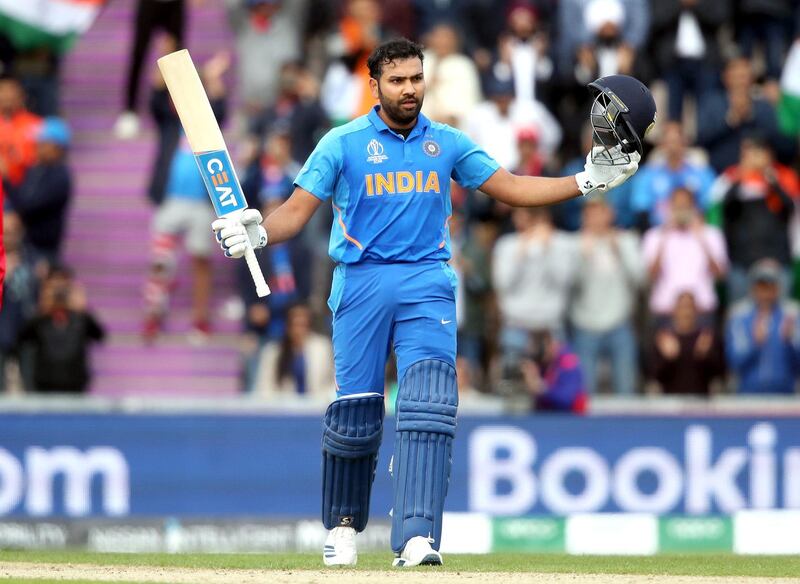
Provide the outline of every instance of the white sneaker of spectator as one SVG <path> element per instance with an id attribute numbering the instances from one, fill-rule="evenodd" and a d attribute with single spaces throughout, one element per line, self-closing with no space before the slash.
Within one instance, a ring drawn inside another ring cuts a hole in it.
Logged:
<path id="1" fill-rule="evenodd" d="M 117 119 L 114 126 L 114 134 L 118 139 L 125 140 L 129 140 L 135 138 L 139 134 L 140 128 L 140 121 L 138 115 L 132 111 L 124 111 Z"/>

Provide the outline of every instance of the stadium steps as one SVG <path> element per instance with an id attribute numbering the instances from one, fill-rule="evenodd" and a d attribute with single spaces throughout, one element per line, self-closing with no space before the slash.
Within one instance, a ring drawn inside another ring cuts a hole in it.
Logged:
<path id="1" fill-rule="evenodd" d="M 70 157 L 75 179 L 75 193 L 70 207 L 65 256 L 88 291 L 89 302 L 110 333 L 106 343 L 94 351 L 92 394 L 108 396 L 228 396 L 237 394 L 240 386 L 240 324 L 229 308 L 237 295 L 234 266 L 219 255 L 214 256 L 213 334 L 204 346 L 193 346 L 190 341 L 190 287 L 187 258 L 183 257 L 165 333 L 152 346 L 145 345 L 139 336 L 143 320 L 141 292 L 149 263 L 150 231 L 153 209 L 145 194 L 156 147 L 155 131 L 146 113 L 147 87 L 156 61 L 152 46 L 142 74 L 142 90 L 139 97 L 143 134 L 132 141 L 117 141 L 111 131 L 122 104 L 127 63 L 131 42 L 135 0 L 112 0 L 86 35 L 81 38 L 65 60 L 62 76 L 62 105 L 74 135 Z M 198 7 L 189 4 L 188 45 L 196 60 L 203 61 L 220 48 L 231 48 L 230 39 L 222 2 L 207 2 Z"/>

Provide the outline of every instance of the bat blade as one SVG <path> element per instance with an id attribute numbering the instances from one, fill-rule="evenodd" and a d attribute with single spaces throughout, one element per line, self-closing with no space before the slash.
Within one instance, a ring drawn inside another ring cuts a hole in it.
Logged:
<path id="1" fill-rule="evenodd" d="M 202 177 L 218 217 L 237 219 L 248 206 L 230 157 L 221 131 L 198 73 L 187 50 L 183 49 L 161 57 L 157 63 L 174 104 L 190 146 L 194 154 Z M 266 296 L 269 291 L 252 248 L 248 247 L 245 257 L 259 296 Z"/>

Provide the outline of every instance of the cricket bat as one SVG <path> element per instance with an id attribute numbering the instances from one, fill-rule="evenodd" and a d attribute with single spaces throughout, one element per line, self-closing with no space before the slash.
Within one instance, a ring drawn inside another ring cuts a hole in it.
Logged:
<path id="1" fill-rule="evenodd" d="M 231 160 L 220 128 L 217 122 L 198 73 L 187 49 L 182 49 L 159 58 L 157 63 L 177 112 L 215 210 L 217 217 L 237 220 L 248 206 Z M 248 243 L 245 258 L 259 297 L 267 296 L 271 293 L 262 273 L 253 249 Z"/>

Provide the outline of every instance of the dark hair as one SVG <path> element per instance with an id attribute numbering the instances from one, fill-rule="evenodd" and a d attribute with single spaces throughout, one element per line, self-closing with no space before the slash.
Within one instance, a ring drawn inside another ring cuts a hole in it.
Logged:
<path id="1" fill-rule="evenodd" d="M 379 79 L 382 73 L 384 65 L 390 64 L 397 60 L 403 60 L 413 58 L 419 58 L 422 62 L 424 58 L 422 50 L 422 46 L 405 38 L 398 38 L 383 43 L 374 49 L 367 61 L 370 78 Z"/>
<path id="2" fill-rule="evenodd" d="M 286 378 L 291 378 L 292 374 L 292 364 L 294 356 L 289 335 L 289 323 L 291 313 L 300 310 L 311 312 L 310 306 L 300 301 L 295 301 L 287 307 L 285 323 L 286 327 L 282 338 L 280 342 L 278 361 L 275 380 L 278 385 Z"/>

